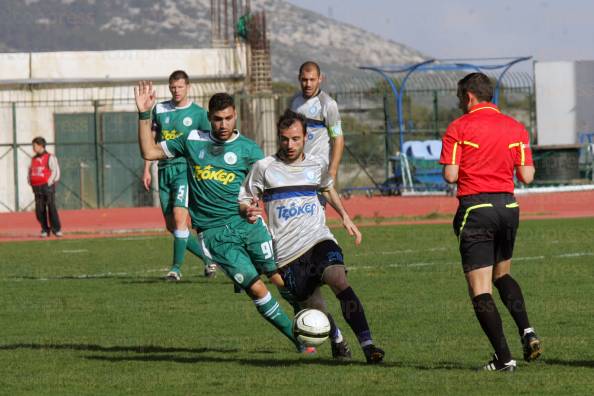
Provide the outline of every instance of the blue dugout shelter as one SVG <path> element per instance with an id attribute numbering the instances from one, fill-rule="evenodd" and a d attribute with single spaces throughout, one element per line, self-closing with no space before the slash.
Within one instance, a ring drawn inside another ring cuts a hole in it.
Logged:
<path id="1" fill-rule="evenodd" d="M 498 58 L 468 59 L 431 59 L 414 64 L 406 65 L 360 66 L 361 70 L 369 70 L 380 74 L 390 87 L 395 100 L 395 111 L 398 121 L 399 145 L 400 151 L 398 155 L 399 171 L 402 177 L 402 189 L 407 192 L 414 192 L 414 185 L 407 156 L 403 152 L 405 141 L 404 135 L 406 131 L 404 118 L 403 101 L 407 87 L 407 83 L 413 73 L 427 73 L 434 74 L 446 72 L 484 72 L 496 80 L 493 101 L 496 105 L 499 101 L 502 83 L 508 71 L 516 64 L 530 60 L 530 55 L 520 57 Z M 394 133 L 389 125 L 386 135 L 388 147 Z M 399 83 L 397 87 L 394 79 L 397 75 Z"/>

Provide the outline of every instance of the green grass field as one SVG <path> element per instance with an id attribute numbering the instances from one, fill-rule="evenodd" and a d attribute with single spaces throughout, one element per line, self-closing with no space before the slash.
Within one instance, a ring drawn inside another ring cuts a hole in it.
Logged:
<path id="1" fill-rule="evenodd" d="M 350 270 L 349 279 L 365 305 L 376 343 L 386 350 L 386 362 L 381 366 L 367 366 L 353 334 L 341 318 L 336 300 L 326 291 L 329 305 L 355 352 L 352 364 L 336 364 L 331 358 L 329 343 L 324 344 L 315 358 L 298 355 L 288 341 L 257 315 L 254 307 L 245 294 L 234 294 L 232 285 L 221 273 L 211 282 L 203 278 L 196 258 L 187 257 L 182 283 L 167 283 L 160 279 L 169 261 L 171 246 L 169 237 L 132 237 L 108 239 L 0 243 L 0 394 L 105 394 L 277 394 L 342 394 L 594 394 L 594 219 L 523 221 L 519 234 L 512 273 L 523 287 L 531 321 L 544 342 L 545 353 L 539 361 L 527 365 L 521 358 L 521 347 L 514 324 L 495 293 L 511 348 L 520 365 L 516 374 L 478 373 L 473 369 L 490 358 L 490 347 L 474 316 L 458 260 L 455 238 L 449 225 L 382 226 L 363 228 L 364 244 L 357 249 L 340 229 L 336 233 L 342 244 Z"/>

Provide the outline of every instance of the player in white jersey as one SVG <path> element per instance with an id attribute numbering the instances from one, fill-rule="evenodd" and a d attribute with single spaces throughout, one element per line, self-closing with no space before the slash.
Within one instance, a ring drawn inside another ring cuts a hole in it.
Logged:
<path id="1" fill-rule="evenodd" d="M 336 101 L 320 88 L 323 78 L 319 67 L 315 62 L 309 61 L 301 65 L 299 72 L 299 80 L 301 88 L 301 92 L 295 95 L 291 100 L 290 106 L 291 110 L 302 115 L 306 118 L 307 136 L 304 149 L 306 154 L 314 154 L 326 159 L 329 165 L 328 170 L 329 174 L 335 181 L 344 148 L 344 139 L 342 131 L 340 115 Z M 332 141 L 332 149 L 330 143 Z"/>
<path id="2" fill-rule="evenodd" d="M 276 154 L 256 162 L 244 182 L 239 194 L 240 210 L 250 223 L 257 221 L 263 210 L 256 205 L 259 200 L 264 200 L 279 270 L 286 287 L 302 306 L 311 306 L 312 299 L 320 300 L 314 295 L 321 285 L 327 284 L 339 300 L 344 318 L 358 338 L 368 363 L 379 363 L 383 361 L 384 351 L 374 345 L 362 304 L 348 282 L 342 252 L 326 223 L 325 213 L 317 197 L 318 192 L 322 192 L 330 205 L 341 215 L 343 225 L 358 245 L 362 240 L 361 234 L 346 212 L 330 177 L 326 160 L 318 156 L 304 153 L 303 149 L 306 133 L 305 117 L 288 109 L 281 117 L 277 126 L 280 149 Z"/>

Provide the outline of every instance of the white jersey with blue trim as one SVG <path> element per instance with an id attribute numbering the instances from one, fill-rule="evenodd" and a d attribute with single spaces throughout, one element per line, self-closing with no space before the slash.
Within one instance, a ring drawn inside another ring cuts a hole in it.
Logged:
<path id="1" fill-rule="evenodd" d="M 306 99 L 301 93 L 297 94 L 292 98 L 290 106 L 291 110 L 305 116 L 307 121 L 307 137 L 304 149 L 306 154 L 318 155 L 328 161 L 330 160 L 330 137 L 342 136 L 341 120 L 336 101 L 323 91 L 321 91 L 316 95 Z"/>
<path id="2" fill-rule="evenodd" d="M 275 155 L 267 157 L 255 163 L 240 189 L 239 202 L 249 203 L 255 200 L 263 200 L 268 218 L 268 226 L 273 239 L 277 265 L 281 267 L 291 262 L 306 252 L 316 244 L 324 240 L 332 240 L 336 242 L 335 238 L 326 224 L 325 211 L 321 206 L 317 195 L 319 191 L 329 187 L 334 183 L 327 171 L 327 162 L 321 157 L 306 154 L 304 159 L 297 163 L 286 164 Z"/>

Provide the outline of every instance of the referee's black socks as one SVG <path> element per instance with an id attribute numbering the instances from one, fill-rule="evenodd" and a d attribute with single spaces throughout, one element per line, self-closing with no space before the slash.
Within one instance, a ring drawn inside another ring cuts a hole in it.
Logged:
<path id="1" fill-rule="evenodd" d="M 494 301 L 490 293 L 485 293 L 475 296 L 472 300 L 473 305 L 476 316 L 483 330 L 489 339 L 497 355 L 498 361 L 505 363 L 511 360 L 511 354 L 503 331 L 502 322 Z"/>
<path id="2" fill-rule="evenodd" d="M 495 281 L 494 283 L 499 292 L 502 301 L 509 311 L 517 326 L 520 336 L 523 336 L 524 330 L 530 327 L 524 300 L 520 286 L 508 273 Z"/>

